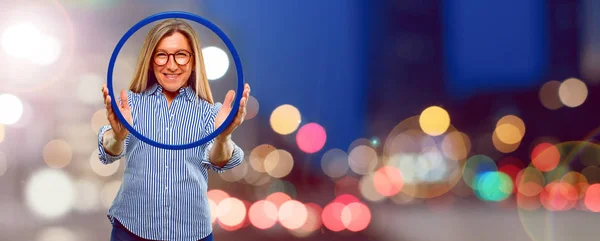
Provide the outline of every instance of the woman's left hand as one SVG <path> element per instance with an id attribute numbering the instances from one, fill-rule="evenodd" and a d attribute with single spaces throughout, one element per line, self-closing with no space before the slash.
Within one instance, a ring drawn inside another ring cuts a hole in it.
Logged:
<path id="1" fill-rule="evenodd" d="M 246 107 L 247 103 L 250 93 L 250 86 L 246 82 L 238 110 L 233 120 L 225 130 L 216 137 L 220 139 L 228 140 L 235 129 L 242 123 L 245 118 L 246 114 Z M 215 118 L 215 124 L 214 122 L 215 129 L 219 128 L 227 118 L 231 112 L 233 108 L 233 103 L 235 95 L 235 91 L 229 90 L 225 97 L 223 104 L 221 108 L 217 114 Z"/>

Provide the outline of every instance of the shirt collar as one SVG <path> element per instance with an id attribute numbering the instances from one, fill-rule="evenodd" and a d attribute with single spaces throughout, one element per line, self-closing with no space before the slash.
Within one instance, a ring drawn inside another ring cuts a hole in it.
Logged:
<path id="1" fill-rule="evenodd" d="M 189 101 L 194 101 L 196 97 L 196 93 L 195 92 L 191 86 L 186 86 L 188 87 L 184 87 L 179 90 L 179 94 L 184 95 L 185 99 Z M 162 93 L 162 88 L 159 84 L 155 83 L 152 86 L 145 91 L 145 95 L 154 95 L 158 93 Z"/>

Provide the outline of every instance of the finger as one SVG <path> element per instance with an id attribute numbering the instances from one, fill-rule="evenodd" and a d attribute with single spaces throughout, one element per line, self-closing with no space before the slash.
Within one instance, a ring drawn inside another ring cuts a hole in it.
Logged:
<path id="1" fill-rule="evenodd" d="M 245 118 L 246 113 L 246 109 L 245 106 L 246 100 L 244 96 L 241 101 L 242 103 L 239 108 L 237 113 L 236 114 L 236 120 L 239 120 L 241 125 L 241 121 Z"/>
<path id="2" fill-rule="evenodd" d="M 129 108 L 127 92 L 124 90 L 122 90 L 121 93 L 121 107 L 126 110 L 127 110 L 131 109 Z"/>
<path id="3" fill-rule="evenodd" d="M 105 100 L 108 95 L 108 90 L 105 85 L 104 85 L 102 89 L 103 95 L 103 97 Z"/>
<path id="4" fill-rule="evenodd" d="M 110 123 L 112 126 L 114 123 L 114 112 L 112 111 L 111 100 L 110 96 L 108 96 L 105 101 L 106 111 L 107 119 Z"/>
<path id="5" fill-rule="evenodd" d="M 106 105 L 107 114 L 109 114 L 109 115 L 113 113 L 112 108 L 111 102 L 111 98 L 112 97 L 108 96 L 107 97 L 105 100 L 105 107 Z"/>
<path id="6" fill-rule="evenodd" d="M 249 86 L 246 86 L 243 92 L 242 96 L 248 98 L 250 94 L 250 90 Z"/>
<path id="7" fill-rule="evenodd" d="M 226 95 L 224 100 L 223 105 L 231 108 L 232 107 L 232 103 L 234 98 L 235 91 L 231 90 L 229 90 Z"/>

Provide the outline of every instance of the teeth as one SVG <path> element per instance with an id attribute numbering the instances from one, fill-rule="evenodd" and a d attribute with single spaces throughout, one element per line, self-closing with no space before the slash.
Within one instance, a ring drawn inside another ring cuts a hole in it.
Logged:
<path id="1" fill-rule="evenodd" d="M 170 79 L 174 79 L 177 78 L 178 74 L 165 74 L 166 77 Z"/>

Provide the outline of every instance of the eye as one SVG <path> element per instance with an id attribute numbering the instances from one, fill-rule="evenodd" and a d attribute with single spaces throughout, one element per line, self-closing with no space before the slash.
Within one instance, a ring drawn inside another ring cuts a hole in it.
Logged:
<path id="1" fill-rule="evenodd" d="M 182 52 L 184 51 L 176 53 L 176 56 L 179 57 L 187 57 L 190 55 L 186 52 Z"/>
<path id="2" fill-rule="evenodd" d="M 163 53 L 157 53 L 156 56 L 158 58 L 166 58 L 167 56 L 167 54 Z"/>

